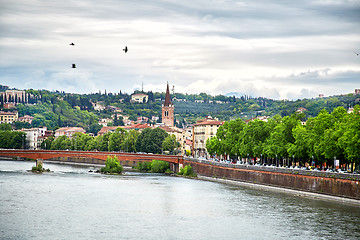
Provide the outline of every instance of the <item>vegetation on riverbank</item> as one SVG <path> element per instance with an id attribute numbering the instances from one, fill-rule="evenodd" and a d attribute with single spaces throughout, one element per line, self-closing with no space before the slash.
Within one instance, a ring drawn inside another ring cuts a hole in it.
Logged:
<path id="1" fill-rule="evenodd" d="M 123 166 L 121 166 L 119 161 L 117 157 L 115 155 L 114 157 L 108 156 L 105 162 L 105 167 L 101 168 L 100 171 L 101 173 L 116 174 L 121 174 L 123 170 Z"/>
<path id="2" fill-rule="evenodd" d="M 178 171 L 178 175 L 180 175 L 188 177 L 197 177 L 197 175 L 194 171 L 192 167 L 189 165 L 184 166 L 186 167 L 181 168 L 179 172 Z"/>
<path id="3" fill-rule="evenodd" d="M 153 160 L 150 162 L 138 162 L 138 166 L 134 168 L 142 172 L 162 173 L 172 173 L 172 171 L 170 169 L 169 162 L 158 160 Z"/>

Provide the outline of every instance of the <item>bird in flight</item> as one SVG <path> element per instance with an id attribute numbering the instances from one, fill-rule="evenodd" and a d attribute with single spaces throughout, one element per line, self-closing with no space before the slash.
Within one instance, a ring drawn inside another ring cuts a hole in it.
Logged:
<path id="1" fill-rule="evenodd" d="M 126 45 L 125 48 L 122 50 L 126 53 L 127 53 L 128 49 Z"/>
<path id="2" fill-rule="evenodd" d="M 71 43 L 68 45 L 75 46 L 75 44 L 73 43 Z"/>
<path id="3" fill-rule="evenodd" d="M 72 64 L 72 68 L 76 68 L 76 64 Z"/>
<path id="4" fill-rule="evenodd" d="M 358 57 L 360 54 L 360 53 L 354 52 Z"/>

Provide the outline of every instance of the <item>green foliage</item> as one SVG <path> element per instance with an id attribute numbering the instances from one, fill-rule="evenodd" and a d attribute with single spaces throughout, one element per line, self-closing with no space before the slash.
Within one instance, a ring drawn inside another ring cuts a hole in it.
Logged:
<path id="1" fill-rule="evenodd" d="M 219 128 L 216 136 L 207 140 L 206 145 L 207 151 L 211 154 L 227 154 L 232 156 L 253 157 L 258 157 L 263 156 L 271 159 L 280 158 L 293 158 L 303 163 L 315 160 L 318 165 L 327 161 L 331 165 L 334 158 L 340 159 L 342 163 L 360 163 L 360 138 L 358 133 L 360 132 L 360 106 L 356 105 L 352 114 L 347 114 L 346 110 L 342 107 L 338 107 L 330 114 L 325 110 L 321 110 L 317 116 L 307 120 L 306 125 L 301 125 L 300 119 L 304 116 L 301 114 L 294 114 L 284 117 L 276 116 L 267 122 L 256 120 L 246 124 L 241 120 L 226 122 Z"/>
<path id="2" fill-rule="evenodd" d="M 165 173 L 169 168 L 169 162 L 157 160 L 153 160 L 151 164 L 151 172 L 154 173 Z"/>
<path id="3" fill-rule="evenodd" d="M 140 152 L 154 153 L 154 154 L 158 153 L 162 153 L 163 149 L 162 150 L 162 145 L 165 139 L 168 134 L 163 130 L 159 128 L 152 129 L 148 128 L 145 128 L 141 133 L 137 139 L 136 144 L 136 150 Z"/>
<path id="4" fill-rule="evenodd" d="M 169 135 L 164 139 L 162 146 L 164 151 L 170 151 L 168 152 L 173 153 L 174 151 L 174 149 L 178 149 L 180 147 L 180 143 L 177 140 L 175 135 L 173 134 Z"/>
<path id="5" fill-rule="evenodd" d="M 109 173 L 113 174 L 114 173 L 121 174 L 123 170 L 123 167 L 121 166 L 119 161 L 117 157 L 116 156 L 112 157 L 108 156 L 105 162 L 105 167 L 101 168 L 100 171 L 102 173 Z"/>
<path id="6" fill-rule="evenodd" d="M 7 123 L 3 123 L 1 124 L 0 125 L 0 131 L 11 131 L 12 129 L 11 125 Z"/>
<path id="7" fill-rule="evenodd" d="M 197 175 L 193 170 L 193 168 L 189 165 L 187 165 L 181 169 L 180 170 L 178 174 L 179 175 L 190 177 L 197 177 Z"/>
<path id="8" fill-rule="evenodd" d="M 41 173 L 45 171 L 48 172 L 50 172 L 50 169 L 44 169 L 41 163 L 40 162 L 37 166 L 33 166 L 31 170 L 33 172 Z"/>
<path id="9" fill-rule="evenodd" d="M 0 148 L 9 149 L 21 149 L 25 147 L 26 145 L 26 135 L 24 132 L 18 131 L 11 131 L 11 126 L 8 124 L 0 124 L 0 129 L 4 129 L 5 130 L 0 130 Z"/>
<path id="10" fill-rule="evenodd" d="M 143 172 L 151 171 L 151 162 L 138 162 L 138 166 L 135 168 L 138 169 L 140 171 L 145 171 Z"/>
<path id="11" fill-rule="evenodd" d="M 152 162 L 138 162 L 138 166 L 135 168 L 138 169 L 140 171 L 144 171 L 146 172 L 150 171 L 153 173 L 165 173 L 170 171 L 169 166 L 169 162 L 158 160 L 152 160 Z"/>

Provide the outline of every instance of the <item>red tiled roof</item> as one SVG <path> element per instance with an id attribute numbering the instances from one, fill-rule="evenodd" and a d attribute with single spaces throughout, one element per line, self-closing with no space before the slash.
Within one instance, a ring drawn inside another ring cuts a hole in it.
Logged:
<path id="1" fill-rule="evenodd" d="M 195 124 L 194 125 L 194 126 L 207 125 L 222 125 L 225 123 L 222 121 L 212 120 L 209 120 L 205 121 L 199 122 Z"/>

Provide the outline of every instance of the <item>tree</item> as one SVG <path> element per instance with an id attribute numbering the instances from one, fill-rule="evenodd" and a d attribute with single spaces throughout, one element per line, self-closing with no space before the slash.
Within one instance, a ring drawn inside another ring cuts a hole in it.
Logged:
<path id="1" fill-rule="evenodd" d="M 343 131 L 343 135 L 338 139 L 338 144 L 343 150 L 344 148 L 344 153 L 346 157 L 350 162 L 351 163 L 360 163 L 360 105 L 355 105 L 354 108 L 353 112 L 349 114 L 346 118 L 346 119 L 339 127 L 339 131 Z"/>
<path id="2" fill-rule="evenodd" d="M 164 151 L 170 151 L 168 152 L 173 153 L 174 151 L 174 149 L 176 149 L 180 147 L 180 143 L 177 140 L 175 135 L 173 134 L 169 135 L 164 139 L 162 146 Z"/>
<path id="3" fill-rule="evenodd" d="M 134 130 L 130 130 L 126 137 L 125 141 L 123 145 L 123 150 L 127 152 L 136 152 L 136 143 L 137 139 L 140 134 L 138 131 Z"/>
<path id="4" fill-rule="evenodd" d="M 11 131 L 12 129 L 11 125 L 8 123 L 1 123 L 0 126 L 0 131 Z"/>
<path id="5" fill-rule="evenodd" d="M 101 173 L 114 173 L 121 174 L 123 170 L 123 167 L 121 166 L 119 161 L 117 157 L 116 156 L 110 157 L 112 156 L 108 156 L 105 162 L 105 167 L 104 167 L 100 169 Z"/>
<path id="6" fill-rule="evenodd" d="M 87 132 L 92 133 L 95 135 L 97 135 L 97 133 L 101 130 L 102 126 L 97 123 L 94 123 L 90 125 Z"/>
<path id="7" fill-rule="evenodd" d="M 47 138 L 42 142 L 40 147 L 43 149 L 47 150 L 51 149 L 52 143 L 54 141 L 54 137 L 52 136 L 50 136 Z"/>
<path id="8" fill-rule="evenodd" d="M 109 151 L 119 151 L 124 149 L 123 145 L 125 141 L 125 136 L 127 133 L 125 129 L 121 128 L 117 128 L 114 133 L 113 132 L 109 138 Z"/>
<path id="9" fill-rule="evenodd" d="M 141 133 L 137 139 L 136 144 L 136 150 L 141 152 L 154 153 L 162 153 L 162 146 L 163 142 L 168 134 L 163 130 L 160 128 L 151 129 L 149 128 L 145 128 Z"/>

